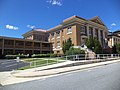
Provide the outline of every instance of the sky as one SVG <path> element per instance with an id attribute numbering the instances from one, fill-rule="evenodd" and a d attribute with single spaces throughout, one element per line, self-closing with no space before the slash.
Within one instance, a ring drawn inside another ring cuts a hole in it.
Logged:
<path id="1" fill-rule="evenodd" d="M 88 19 L 92 18 L 96 16 L 99 16 L 109 30 L 113 32 L 113 31 L 120 30 L 120 0 L 0 0 L 0 36 L 6 36 L 11 37 L 22 38 L 22 34 L 26 33 L 26 32 L 35 28 L 39 28 L 47 30 L 54 27 L 59 24 L 62 23 L 63 20 L 72 16 L 75 15 L 79 16 L 83 18 Z"/>

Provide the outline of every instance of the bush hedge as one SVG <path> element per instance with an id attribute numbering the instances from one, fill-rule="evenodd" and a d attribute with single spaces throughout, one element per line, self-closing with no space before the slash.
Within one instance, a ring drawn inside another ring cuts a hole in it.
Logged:
<path id="1" fill-rule="evenodd" d="M 58 55 L 56 54 L 35 54 L 31 55 L 5 55 L 5 58 L 8 59 L 16 59 L 17 57 L 22 58 L 38 58 L 51 57 L 56 57 Z"/>
<path id="2" fill-rule="evenodd" d="M 81 48 L 70 48 L 70 49 L 66 51 L 65 55 L 72 55 L 81 54 L 85 54 L 85 51 L 80 49 Z"/>
<path id="3" fill-rule="evenodd" d="M 26 55 L 5 55 L 5 58 L 8 59 L 16 59 L 17 57 L 22 58 L 28 58 L 30 56 Z"/>
<path id="4" fill-rule="evenodd" d="M 58 55 L 56 54 L 34 54 L 30 57 L 34 58 L 38 58 L 49 57 L 56 57 Z"/>

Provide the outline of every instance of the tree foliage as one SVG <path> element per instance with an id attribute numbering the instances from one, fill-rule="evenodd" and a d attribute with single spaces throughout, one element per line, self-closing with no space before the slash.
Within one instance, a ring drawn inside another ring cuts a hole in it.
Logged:
<path id="1" fill-rule="evenodd" d="M 67 40 L 63 41 L 63 45 L 62 48 L 64 55 L 66 51 L 69 50 L 69 49 L 72 45 L 72 41 L 70 37 L 67 41 L 65 41 Z"/>
<path id="2" fill-rule="evenodd" d="M 91 38 L 87 39 L 86 43 L 85 43 L 88 48 L 92 50 L 93 50 L 93 49 L 95 46 L 94 42 L 94 38 L 93 37 L 89 37 Z"/>
<path id="3" fill-rule="evenodd" d="M 85 43 L 87 47 L 96 53 L 102 53 L 102 47 L 99 41 L 100 40 L 95 39 L 97 38 L 90 37 L 86 42 L 87 43 Z"/>
<path id="4" fill-rule="evenodd" d="M 115 44 L 112 48 L 112 53 L 117 53 L 116 46 Z"/>
<path id="5" fill-rule="evenodd" d="M 85 54 L 85 51 L 84 51 L 79 48 L 72 48 L 74 47 L 70 48 L 70 49 L 66 51 L 65 55 L 72 55 L 81 54 Z"/>
<path id="6" fill-rule="evenodd" d="M 120 53 L 120 44 L 116 44 L 115 47 L 116 45 L 116 51 L 119 55 Z"/>

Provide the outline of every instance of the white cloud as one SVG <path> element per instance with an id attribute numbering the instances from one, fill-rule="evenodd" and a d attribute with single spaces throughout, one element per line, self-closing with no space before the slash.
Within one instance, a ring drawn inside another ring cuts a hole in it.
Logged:
<path id="1" fill-rule="evenodd" d="M 18 30 L 19 28 L 15 26 L 13 26 L 8 24 L 7 26 L 6 24 L 6 28 L 9 29 L 14 30 Z"/>
<path id="2" fill-rule="evenodd" d="M 63 6 L 62 5 L 62 0 L 48 0 L 47 2 L 53 5 Z"/>
<path id="3" fill-rule="evenodd" d="M 116 26 L 116 24 L 114 23 L 112 23 L 111 26 Z"/>
<path id="4" fill-rule="evenodd" d="M 111 32 L 111 29 L 107 30 L 110 32 Z"/>
<path id="5" fill-rule="evenodd" d="M 34 29 L 36 27 L 32 25 L 27 25 L 28 28 Z"/>

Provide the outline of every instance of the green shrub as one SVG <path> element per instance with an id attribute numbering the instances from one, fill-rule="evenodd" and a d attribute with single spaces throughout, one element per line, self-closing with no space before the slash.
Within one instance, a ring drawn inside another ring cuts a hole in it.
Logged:
<path id="1" fill-rule="evenodd" d="M 50 57 L 57 57 L 57 54 L 50 54 Z"/>
<path id="2" fill-rule="evenodd" d="M 116 46 L 116 50 L 119 55 L 120 53 L 120 43 L 115 45 Z"/>
<path id="3" fill-rule="evenodd" d="M 62 42 L 64 43 L 63 44 L 62 48 L 64 55 L 68 49 L 69 51 L 69 49 L 72 45 L 72 41 L 70 37 L 69 40 L 68 38 L 66 42 L 66 40 Z"/>
<path id="4" fill-rule="evenodd" d="M 85 54 L 85 51 L 80 49 L 81 48 L 70 48 L 70 49 L 66 51 L 65 55 L 72 55 L 81 54 Z"/>
<path id="5" fill-rule="evenodd" d="M 17 57 L 24 58 L 28 58 L 28 55 L 5 55 L 5 58 L 8 59 L 16 59 Z"/>
<path id="6" fill-rule="evenodd" d="M 34 54 L 30 57 L 34 58 L 38 58 L 49 57 L 56 57 L 58 55 L 56 54 Z"/>
<path id="7" fill-rule="evenodd" d="M 87 47 L 88 48 L 95 52 L 96 53 L 102 53 L 102 47 L 99 41 L 99 39 L 98 41 L 95 37 L 94 39 L 92 36 L 88 39 L 87 39 L 85 43 Z"/>

